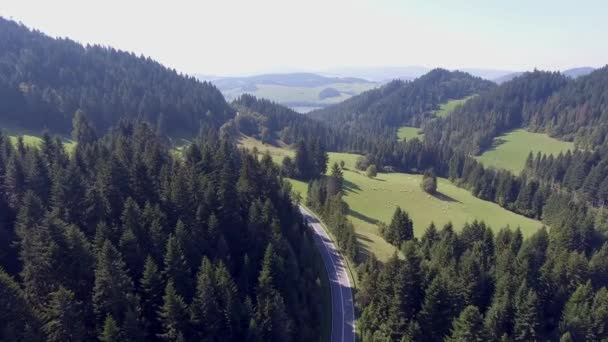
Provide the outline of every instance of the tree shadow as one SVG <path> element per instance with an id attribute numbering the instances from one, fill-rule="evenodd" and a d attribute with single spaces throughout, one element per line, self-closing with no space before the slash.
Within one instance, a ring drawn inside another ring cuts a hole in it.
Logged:
<path id="1" fill-rule="evenodd" d="M 483 153 L 496 150 L 499 146 L 507 142 L 505 139 L 495 138 L 492 142 L 491 146 L 485 149 L 484 150 L 483 148 L 481 153 Z"/>
<path id="2" fill-rule="evenodd" d="M 371 224 L 377 225 L 380 221 L 374 218 L 370 217 L 358 212 L 351 209 L 350 208 L 348 214 L 356 218 Z"/>
<path id="3" fill-rule="evenodd" d="M 343 186 L 344 190 L 350 192 L 354 193 L 358 193 L 361 189 L 358 185 L 348 180 L 344 179 L 343 182 Z"/>
<path id="4" fill-rule="evenodd" d="M 437 191 L 438 192 L 435 192 L 432 196 L 441 201 L 450 202 L 461 203 L 459 200 L 455 199 L 454 198 Z"/>
<path id="5" fill-rule="evenodd" d="M 357 257 L 357 262 L 363 262 L 373 255 L 373 253 L 364 243 L 363 245 L 363 241 L 367 242 L 371 242 L 372 241 L 368 238 L 358 233 L 356 233 L 356 237 Z"/>

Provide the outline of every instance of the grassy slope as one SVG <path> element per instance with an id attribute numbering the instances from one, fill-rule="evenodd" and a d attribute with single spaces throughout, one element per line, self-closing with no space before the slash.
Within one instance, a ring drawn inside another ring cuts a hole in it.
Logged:
<path id="1" fill-rule="evenodd" d="M 18 136 L 22 136 L 24 141 L 25 146 L 35 147 L 40 146 L 42 143 L 42 139 L 39 137 L 31 135 L 9 135 L 9 137 L 12 143 L 15 144 L 17 143 Z M 74 149 L 76 145 L 75 141 L 69 140 L 65 140 L 63 141 L 65 149 L 69 153 L 71 153 Z"/>
<path id="2" fill-rule="evenodd" d="M 449 100 L 449 101 L 443 104 L 441 104 L 439 109 L 435 111 L 434 110 L 434 114 L 440 117 L 445 117 L 455 108 L 468 100 L 477 95 L 472 95 L 467 97 L 460 99 Z"/>
<path id="3" fill-rule="evenodd" d="M 351 208 L 350 218 L 354 224 L 362 250 L 375 253 L 381 260 L 385 260 L 392 255 L 395 250 L 393 246 L 385 242 L 378 232 L 376 224 L 378 220 L 389 223 L 396 205 L 404 208 L 411 216 L 414 222 L 416 236 L 420 236 L 432 221 L 440 227 L 451 220 L 456 229 L 460 229 L 463 224 L 477 219 L 483 220 L 497 230 L 507 225 L 514 227 L 520 226 L 525 237 L 529 236 L 542 225 L 539 221 L 533 220 L 506 210 L 496 204 L 476 198 L 466 190 L 457 187 L 445 179 L 439 179 L 440 196 L 434 197 L 423 192 L 420 188 L 421 175 L 417 175 L 397 173 L 387 174 L 380 173 L 376 179 L 371 179 L 355 170 L 354 165 L 358 155 L 342 153 L 330 153 L 330 165 L 343 159 L 347 169 L 344 173 L 346 184 L 346 194 L 344 198 Z M 249 138 L 241 140 L 241 145 L 250 148 L 257 146 L 259 151 L 264 152 L 267 148 L 276 162 L 280 162 L 284 155 L 293 155 L 293 151 L 262 144 L 254 139 Z M 295 190 L 300 192 L 302 196 L 306 195 L 306 183 L 294 180 L 290 180 Z"/>
<path id="4" fill-rule="evenodd" d="M 448 102 L 441 104 L 439 109 L 432 112 L 437 116 L 442 117 L 446 117 L 452 110 L 465 102 L 476 95 L 472 95 L 461 99 L 449 100 Z M 403 140 L 404 138 L 409 139 L 415 138 L 424 139 L 424 134 L 420 133 L 421 129 L 419 128 L 407 126 L 399 127 L 398 134 L 398 140 Z"/>
<path id="5" fill-rule="evenodd" d="M 415 127 L 404 126 L 399 128 L 397 135 L 399 140 L 403 140 L 404 138 L 408 140 L 415 138 L 421 139 L 421 141 L 424 137 L 424 134 L 419 132 L 422 129 Z"/>
<path id="6" fill-rule="evenodd" d="M 546 134 L 529 132 L 522 129 L 518 129 L 495 138 L 495 147 L 483 153 L 478 159 L 485 165 L 509 170 L 517 174 L 523 169 L 525 162 L 530 151 L 535 153 L 539 151 L 546 154 L 558 154 L 565 151 L 574 149 L 573 143 L 561 141 L 550 137 Z"/>

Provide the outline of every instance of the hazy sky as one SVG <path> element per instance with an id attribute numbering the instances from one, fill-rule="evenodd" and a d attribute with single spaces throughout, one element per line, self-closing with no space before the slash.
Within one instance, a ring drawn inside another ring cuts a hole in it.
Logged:
<path id="1" fill-rule="evenodd" d="M 574 1 L 550 0 L 444 0 L 237 0 L 161 1 L 107 0 L 101 1 L 37 0 L 1 0 L 0 15 L 19 21 L 53 36 L 66 36 L 83 43 L 99 43 L 146 55 L 183 72 L 221 75 L 277 71 L 312 70 L 350 66 L 384 66 L 471 67 L 513 70 L 544 69 L 563 69 L 575 66 L 601 66 L 608 63 L 608 0 Z"/>

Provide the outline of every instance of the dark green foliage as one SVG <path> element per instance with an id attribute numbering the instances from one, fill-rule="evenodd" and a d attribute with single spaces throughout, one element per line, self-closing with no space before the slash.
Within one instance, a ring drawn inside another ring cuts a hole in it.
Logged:
<path id="1" fill-rule="evenodd" d="M 84 46 L 68 39 L 54 39 L 9 20 L 0 19 L 0 40 L 5 42 L 0 53 L 0 97 L 7 99 L 0 108 L 1 123 L 41 132 L 45 128 L 64 135 L 69 135 L 73 116 L 77 125 L 73 136 L 76 141 L 84 143 L 89 142 L 94 138 L 87 124 L 81 125 L 80 111 L 85 113 L 93 126 L 103 133 L 124 118 L 141 118 L 157 126 L 160 133 L 195 136 L 201 122 L 217 127 L 233 117 L 234 113 L 217 89 L 208 82 L 203 83 L 164 67 L 149 58 L 97 45 Z"/>
<path id="2" fill-rule="evenodd" d="M 325 149 L 317 139 L 309 142 L 300 141 L 297 145 L 296 150 L 295 162 L 298 178 L 305 180 L 316 179 L 324 175 L 327 169 L 327 165 L 328 157 Z"/>
<path id="3" fill-rule="evenodd" d="M 164 341 L 177 341 L 179 337 L 183 339 L 186 334 L 187 325 L 188 321 L 187 316 L 187 307 L 183 297 L 176 292 L 172 279 L 167 284 L 163 298 L 163 305 L 159 311 L 159 315 L 162 327 L 162 331 L 159 337 Z"/>
<path id="4" fill-rule="evenodd" d="M 46 336 L 46 340 L 58 342 L 65 341 L 77 341 L 85 339 L 85 329 L 83 317 L 82 304 L 76 300 L 73 292 L 62 287 L 50 294 L 49 304 L 42 315 L 44 319 L 43 330 Z"/>
<path id="5" fill-rule="evenodd" d="M 461 313 L 459 317 L 454 321 L 451 334 L 447 341 L 460 342 L 480 342 L 487 341 L 487 337 L 485 333 L 482 316 L 478 308 L 474 306 L 467 306 Z"/>
<path id="6" fill-rule="evenodd" d="M 115 321 L 110 314 L 105 319 L 102 332 L 99 337 L 100 342 L 118 342 L 122 340 L 121 335 L 120 329 Z"/>
<path id="7" fill-rule="evenodd" d="M 501 85 L 490 89 L 460 106 L 444 119 L 432 121 L 424 128 L 425 142 L 439 143 L 451 146 L 468 153 L 477 154 L 491 146 L 493 138 L 508 130 L 525 126 L 530 119 L 543 105 L 551 95 L 566 85 L 568 81 L 566 77 L 558 73 L 536 71 L 525 74 Z"/>
<path id="8" fill-rule="evenodd" d="M 2 305 L 0 339 L 10 341 L 64 340 L 157 341 L 161 339 L 190 341 L 209 340 L 240 341 L 252 335 L 277 340 L 311 341 L 319 339 L 320 319 L 316 280 L 321 270 L 313 253 L 314 245 L 297 209 L 290 201 L 291 190 L 281 182 L 277 169 L 267 157 L 260 161 L 226 141 L 218 140 L 213 129 L 200 137 L 181 159 L 172 157 L 163 139 L 147 124 L 123 122 L 107 135 L 78 145 L 71 157 L 57 151 L 64 149 L 47 137 L 40 149 L 23 147 L 21 153 L 0 134 L 0 168 L 3 184 L 0 190 L 0 232 L 4 233 L 0 258 L 1 266 L 12 273 L 0 272 L 0 301 Z M 270 242 L 274 247 L 273 258 L 263 256 Z M 268 269 L 272 264 L 272 277 L 260 276 Z"/>
<path id="9" fill-rule="evenodd" d="M 357 244 L 353 225 L 346 217 L 349 211 L 348 206 L 342 199 L 343 191 L 337 191 L 340 177 L 340 173 L 336 173 L 335 176 L 331 176 L 312 181 L 308 184 L 308 192 L 306 205 L 321 216 L 336 238 L 338 246 L 351 260 L 356 260 L 357 256 Z"/>
<path id="10" fill-rule="evenodd" d="M 391 222 L 388 226 L 383 226 L 380 232 L 387 242 L 397 246 L 401 246 L 401 244 L 414 238 L 413 233 L 413 222 L 410 218 L 407 212 L 406 212 L 399 207 L 397 207 L 393 215 Z"/>
<path id="11" fill-rule="evenodd" d="M 437 177 L 431 172 L 426 172 L 422 178 L 421 187 L 424 191 L 430 194 L 435 194 L 437 190 Z"/>
<path id="12" fill-rule="evenodd" d="M 404 125 L 420 127 L 425 118 L 431 116 L 430 112 L 439 108 L 440 103 L 446 102 L 450 99 L 457 99 L 492 88 L 492 83 L 459 71 L 449 71 L 442 69 L 436 69 L 411 82 L 406 82 L 395 80 L 379 88 L 368 91 L 340 103 L 306 114 L 313 118 L 326 122 L 331 126 L 347 131 L 364 132 L 374 134 L 385 134 L 394 138 L 397 128 Z"/>
<path id="13" fill-rule="evenodd" d="M 524 241 L 519 230 L 502 229 L 494 236 L 491 229 L 480 221 L 464 225 L 458 234 L 449 224 L 440 230 L 431 224 L 420 240 L 412 239 L 402 244 L 400 257 L 394 256 L 383 265 L 371 258 L 359 267 L 359 283 L 356 300 L 362 313 L 359 322 L 363 341 L 374 341 L 378 339 L 434 341 L 538 341 L 553 340 L 560 336 L 572 341 L 602 340 L 606 335 L 608 311 L 605 306 L 608 298 L 605 282 L 604 247 L 594 242 L 580 250 L 579 235 L 570 231 L 570 225 L 562 225 L 549 230 L 543 229 Z M 405 215 L 396 210 L 395 221 L 403 220 Z M 592 224 L 588 229 L 591 236 L 598 236 Z M 582 222 L 578 217 L 572 217 L 575 222 Z"/>

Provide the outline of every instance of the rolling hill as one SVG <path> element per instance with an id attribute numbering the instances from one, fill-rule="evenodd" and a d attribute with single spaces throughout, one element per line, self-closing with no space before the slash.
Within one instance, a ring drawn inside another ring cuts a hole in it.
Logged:
<path id="1" fill-rule="evenodd" d="M 65 135 L 69 134 L 74 113 L 78 110 L 84 111 L 100 134 L 123 119 L 143 119 L 156 125 L 158 130 L 173 136 L 195 136 L 201 123 L 217 127 L 234 116 L 234 112 L 217 88 L 208 82 L 202 82 L 165 67 L 152 59 L 107 47 L 96 45 L 84 46 L 68 39 L 55 39 L 16 22 L 0 18 L 0 96 L 3 100 L 0 104 L 0 124 L 6 129 L 21 131 L 38 132 L 47 129 L 53 133 Z"/>
<path id="2" fill-rule="evenodd" d="M 493 88 L 494 84 L 463 72 L 440 69 L 436 69 L 410 82 L 393 81 L 379 88 L 368 91 L 353 97 L 341 103 L 311 112 L 309 116 L 320 121 L 325 122 L 335 127 L 356 129 L 375 133 L 384 133 L 394 136 L 398 127 L 405 126 L 419 127 L 427 118 L 434 117 L 433 111 L 439 110 L 441 104 L 453 99 L 460 99 Z"/>

